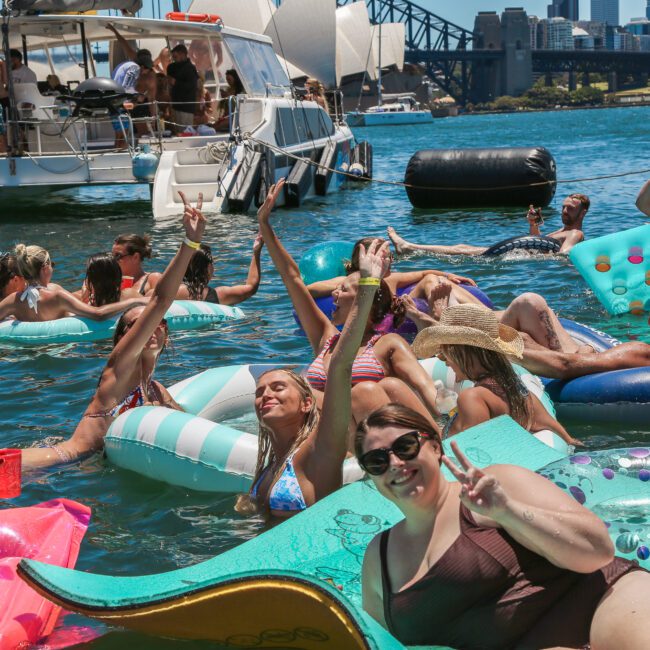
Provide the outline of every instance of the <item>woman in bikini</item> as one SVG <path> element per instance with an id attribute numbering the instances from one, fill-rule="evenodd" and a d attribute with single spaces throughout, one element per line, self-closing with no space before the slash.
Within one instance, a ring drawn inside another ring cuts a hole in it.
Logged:
<path id="1" fill-rule="evenodd" d="M 186 300 L 197 300 L 226 305 L 236 305 L 255 295 L 259 287 L 261 277 L 260 266 L 260 259 L 263 242 L 262 236 L 258 235 L 255 239 L 253 246 L 253 253 L 248 272 L 247 280 L 244 284 L 232 286 L 219 286 L 215 288 L 207 286 L 214 273 L 214 263 L 211 248 L 205 244 L 201 244 L 189 264 L 178 292 L 176 298 Z"/>
<path id="2" fill-rule="evenodd" d="M 437 355 L 454 371 L 457 381 L 468 380 L 474 382 L 474 387 L 461 391 L 458 397 L 456 414 L 449 422 L 443 433 L 453 435 L 490 419 L 503 415 L 509 415 L 525 429 L 543 437 L 546 431 L 553 431 L 569 444 L 580 445 L 544 407 L 538 398 L 530 393 L 511 365 L 508 356 L 521 359 L 524 345 L 520 334 L 515 330 L 499 323 L 494 313 L 473 305 L 458 305 L 447 308 L 443 313 L 439 325 L 422 330 L 413 342 L 413 349 L 418 358 L 426 358 Z"/>
<path id="3" fill-rule="evenodd" d="M 373 241 L 367 249 L 360 252 L 360 273 L 359 286 L 354 298 L 339 341 L 333 353 L 329 367 L 329 380 L 325 389 L 320 413 L 313 392 L 305 379 L 287 369 L 269 370 L 258 378 L 255 395 L 255 408 L 260 425 L 257 467 L 250 492 L 238 500 L 237 511 L 244 513 L 259 511 L 274 517 L 286 517 L 294 515 L 342 486 L 342 464 L 348 448 L 348 428 L 351 415 L 351 396 L 350 385 L 352 364 L 365 331 L 368 317 L 383 273 L 387 268 L 387 247 Z M 275 200 L 274 187 L 269 194 Z M 267 198 L 268 211 L 272 204 Z"/>
<path id="4" fill-rule="evenodd" d="M 516 648 L 592 648 L 600 650 L 633 650 L 650 647 L 650 603 L 646 596 L 650 588 L 650 575 L 635 562 L 614 557 L 614 549 L 604 522 L 547 479 L 515 465 L 495 465 L 481 469 L 474 466 L 452 440 L 455 462 L 444 456 L 438 434 L 422 416 L 399 405 L 389 405 L 372 414 L 359 428 L 355 443 L 357 457 L 380 493 L 402 511 L 404 519 L 372 540 L 366 551 L 362 571 L 363 608 L 405 645 L 439 645 L 470 650 Z M 443 462 L 457 480 L 449 483 L 440 469 Z"/>
<path id="5" fill-rule="evenodd" d="M 22 293 L 26 285 L 24 278 L 19 273 L 15 255 L 8 253 L 4 253 L 0 255 L 0 301 L 9 296 L 18 292 Z"/>
<path id="6" fill-rule="evenodd" d="M 90 257 L 87 262 L 86 275 L 81 289 L 73 294 L 88 305 L 101 306 L 132 298 L 137 298 L 140 294 L 133 287 L 122 289 L 122 282 L 123 278 L 121 268 L 113 255 L 108 253 L 100 253 Z"/>
<path id="7" fill-rule="evenodd" d="M 202 199 L 200 194 L 197 208 L 193 208 L 181 193 L 184 204 L 183 224 L 185 231 L 185 238 L 178 251 L 163 274 L 146 306 L 132 308 L 125 312 L 117 323 L 114 338 L 114 347 L 100 378 L 96 391 L 72 436 L 68 439 L 52 447 L 23 449 L 23 467 L 44 467 L 74 460 L 102 448 L 105 435 L 110 425 L 118 415 L 131 408 L 146 404 L 158 404 L 180 409 L 163 386 L 152 378 L 158 358 L 166 344 L 168 332 L 164 315 L 173 301 L 188 263 L 199 245 L 205 228 L 205 219 L 200 211 Z"/>
<path id="8" fill-rule="evenodd" d="M 132 298 L 99 307 L 88 305 L 60 286 L 51 282 L 54 266 L 48 251 L 38 246 L 27 246 L 19 243 L 15 249 L 17 271 L 24 279 L 26 284 L 23 290 L 14 292 L 0 302 L 0 320 L 12 316 L 21 321 L 34 322 L 50 321 L 72 315 L 101 320 L 108 318 L 146 301 L 142 297 Z"/>
<path id="9" fill-rule="evenodd" d="M 115 259 L 119 264 L 124 278 L 131 278 L 135 289 L 142 296 L 149 294 L 160 280 L 161 273 L 145 273 L 142 264 L 144 259 L 151 258 L 152 254 L 151 240 L 150 235 L 122 234 L 115 239 L 112 248 L 112 253 Z"/>
<path id="10" fill-rule="evenodd" d="M 431 418 L 438 413 L 435 406 L 436 392 L 432 379 L 420 365 L 405 340 L 397 334 L 376 334 L 376 328 L 394 308 L 393 294 L 383 280 L 374 299 L 352 371 L 352 408 L 353 422 L 358 422 L 380 405 L 393 401 L 401 401 Z M 284 283 L 316 358 L 306 373 L 306 377 L 314 390 L 317 400 L 321 403 L 328 376 L 329 366 L 339 338 L 337 327 L 345 322 L 358 291 L 359 273 L 345 277 L 333 293 L 334 307 L 331 322 L 319 308 L 302 280 L 298 266 L 280 242 L 269 222 L 271 209 L 285 182 L 281 179 L 258 212 L 260 231 L 274 264 Z"/>

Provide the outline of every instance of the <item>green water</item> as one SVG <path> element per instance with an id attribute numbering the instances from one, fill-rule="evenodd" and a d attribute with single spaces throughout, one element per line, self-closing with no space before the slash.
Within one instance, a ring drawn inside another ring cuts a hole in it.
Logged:
<path id="1" fill-rule="evenodd" d="M 160 572 L 199 562 L 247 540 L 261 529 L 258 521 L 244 519 L 233 512 L 234 497 L 192 493 L 118 470 L 96 456 L 77 464 L 26 478 L 22 496 L 10 504 L 21 507 L 60 496 L 81 500 L 93 508 L 93 519 L 81 550 L 78 569 L 118 575 L 133 575 Z M 401 180 L 408 159 L 418 148 L 545 145 L 556 157 L 559 179 L 576 179 L 646 169 L 650 108 L 475 116 L 440 120 L 426 126 L 360 129 L 357 134 L 374 145 L 376 179 Z M 54 280 L 71 289 L 79 288 L 87 255 L 109 249 L 116 235 L 126 232 L 151 233 L 156 254 L 149 268 L 161 271 L 182 237 L 178 222 L 155 223 L 151 216 L 146 188 L 106 188 L 85 192 L 69 191 L 0 208 L 0 249 L 22 241 L 46 246 L 57 264 Z M 368 234 L 382 235 L 389 224 L 405 237 L 418 242 L 491 244 L 526 230 L 525 210 L 413 211 L 402 188 L 385 185 L 354 186 L 293 211 L 279 210 L 273 215 L 278 234 L 292 254 L 328 239 L 354 239 Z M 108 344 L 84 344 L 27 350 L 0 348 L 2 411 L 0 422 L 0 446 L 23 446 L 61 439 L 72 431 L 90 399 L 109 350 Z M 261 361 L 307 362 L 311 355 L 305 339 L 297 337 L 288 299 L 267 255 L 263 255 L 263 280 L 258 295 L 244 305 L 247 320 L 214 330 L 175 335 L 171 352 L 161 359 L 156 376 L 167 385 L 212 366 Z M 441 268 L 474 277 L 497 305 L 503 306 L 522 291 L 540 291 L 560 314 L 597 327 L 623 340 L 634 336 L 650 342 L 646 318 L 628 316 L 611 320 L 567 261 L 555 259 L 505 260 L 412 258 L 399 262 L 397 269 Z M 603 180 L 561 184 L 551 206 L 545 211 L 548 230 L 558 227 L 561 201 L 569 192 L 586 192 L 593 202 L 584 227 L 589 238 L 644 223 L 644 218 L 633 205 L 645 174 Z M 218 283 L 234 283 L 244 280 L 257 223 L 253 214 L 211 217 L 204 240 L 213 246 Z M 620 422 L 616 425 L 571 425 L 571 432 L 592 446 L 614 447 L 650 444 L 650 424 L 639 430 Z M 207 648 L 210 644 L 182 644 L 144 638 L 115 630 L 86 646 L 94 648 L 165 648 L 179 645 Z M 80 617 L 69 617 L 68 621 L 105 629 Z"/>

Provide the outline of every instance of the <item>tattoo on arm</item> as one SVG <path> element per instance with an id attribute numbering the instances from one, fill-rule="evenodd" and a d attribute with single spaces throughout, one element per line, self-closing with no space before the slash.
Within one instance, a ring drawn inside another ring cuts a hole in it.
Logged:
<path id="1" fill-rule="evenodd" d="M 527 510 L 523 510 L 523 518 L 528 522 L 532 522 L 534 519 L 534 515 L 531 511 Z"/>
<path id="2" fill-rule="evenodd" d="M 540 320 L 545 330 L 547 343 L 550 350 L 561 351 L 561 346 L 558 337 L 551 322 L 549 314 L 545 311 L 539 312 Z"/>

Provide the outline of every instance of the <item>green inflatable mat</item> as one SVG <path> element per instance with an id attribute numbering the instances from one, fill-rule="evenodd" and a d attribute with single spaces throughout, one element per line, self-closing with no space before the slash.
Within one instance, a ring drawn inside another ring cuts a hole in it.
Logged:
<path id="1" fill-rule="evenodd" d="M 327 647 L 392 649 L 404 647 L 361 609 L 361 565 L 366 546 L 377 533 L 401 520 L 401 512 L 379 494 L 370 481 L 364 481 L 346 486 L 300 514 L 230 551 L 194 566 L 151 576 L 115 577 L 75 571 L 23 559 L 18 572 L 35 589 L 68 609 L 120 626 L 160 636 L 211 639 L 220 647 L 323 648 Z M 512 463 L 536 470 L 563 457 L 536 439 L 505 415 L 465 431 L 454 438 L 471 461 L 482 467 L 496 463 Z"/>

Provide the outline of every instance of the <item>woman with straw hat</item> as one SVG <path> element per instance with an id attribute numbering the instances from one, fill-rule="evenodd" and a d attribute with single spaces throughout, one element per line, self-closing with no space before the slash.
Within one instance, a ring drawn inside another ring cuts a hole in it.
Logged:
<path id="1" fill-rule="evenodd" d="M 461 392 L 458 399 L 457 411 L 444 432 L 452 435 L 490 419 L 503 415 L 509 415 L 523 427 L 532 433 L 548 430 L 553 431 L 570 444 L 581 444 L 571 436 L 557 420 L 548 413 L 538 398 L 530 393 L 514 370 L 508 358 L 522 359 L 524 343 L 519 331 L 500 323 L 494 313 L 481 307 L 469 304 L 449 306 L 442 314 L 439 325 L 426 328 L 419 333 L 413 344 L 413 350 L 420 359 L 438 355 L 453 370 L 458 381 L 466 379 L 474 382 L 474 387 Z"/>

